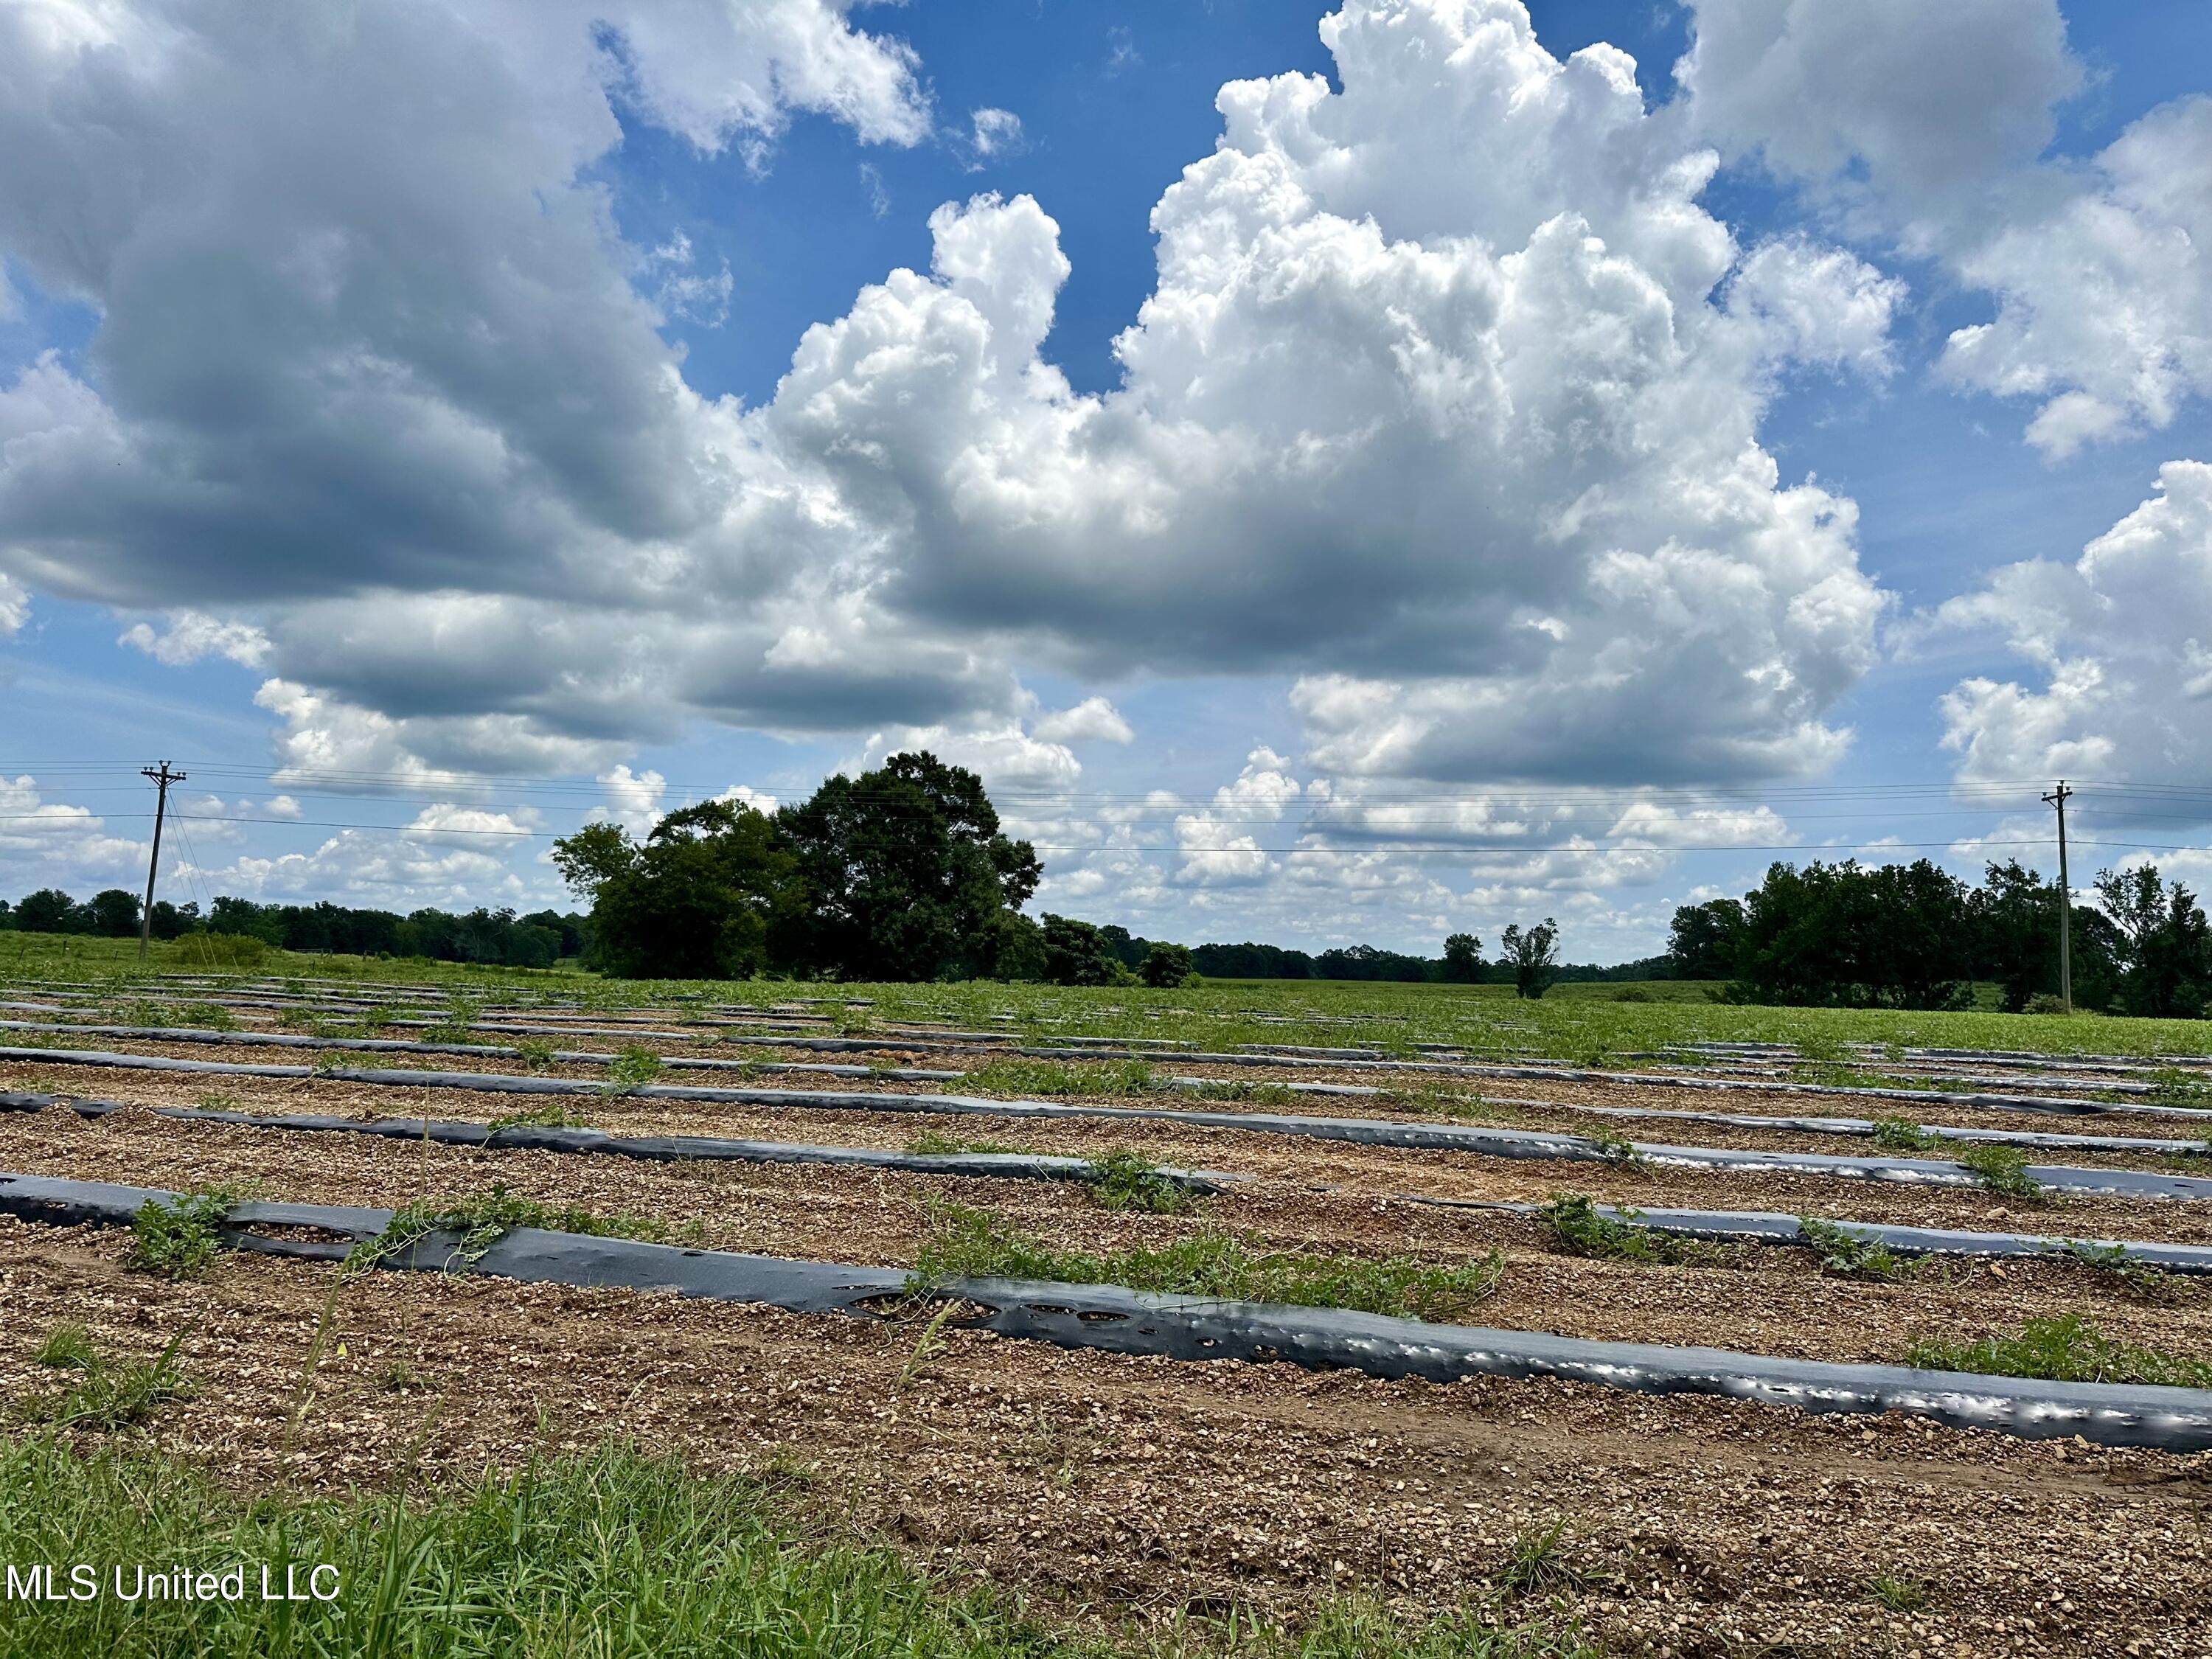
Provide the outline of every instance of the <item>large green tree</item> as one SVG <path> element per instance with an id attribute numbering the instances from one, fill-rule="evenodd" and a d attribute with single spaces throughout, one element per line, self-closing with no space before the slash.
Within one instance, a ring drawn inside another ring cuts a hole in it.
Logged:
<path id="1" fill-rule="evenodd" d="M 2142 866 L 2130 870 L 2101 872 L 2094 886 L 2100 906 L 2118 934 L 2119 975 L 2118 1000 L 2124 1012 L 2144 1017 L 2190 1018 L 2212 1016 L 2212 927 L 2192 893 L 2179 883 L 2164 883 L 2156 866 Z"/>
<path id="2" fill-rule="evenodd" d="M 1029 939 L 1004 921 L 1034 894 L 1042 870 L 1030 845 L 1006 836 L 978 775 L 922 751 L 892 756 L 881 768 L 854 777 L 832 776 L 807 801 L 779 812 L 775 825 L 793 855 L 807 896 L 807 915 L 793 935 L 793 965 L 848 980 L 905 981 L 993 976 L 1009 953 L 1028 957 Z"/>
<path id="3" fill-rule="evenodd" d="M 665 816 L 641 842 L 611 823 L 592 824 L 555 844 L 554 860 L 572 889 L 592 902 L 590 926 L 593 963 L 611 975 L 636 978 L 727 978 L 755 975 L 788 953 L 804 914 L 805 897 L 796 860 L 770 817 L 739 803 L 717 799 L 684 808 Z"/>

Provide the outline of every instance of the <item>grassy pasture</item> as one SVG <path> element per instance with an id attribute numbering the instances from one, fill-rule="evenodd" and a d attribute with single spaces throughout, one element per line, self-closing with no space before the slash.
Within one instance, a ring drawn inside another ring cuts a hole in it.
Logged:
<path id="1" fill-rule="evenodd" d="M 1692 1040 L 1796 1042 L 1814 1059 L 1836 1058 L 1849 1042 L 2073 1053 L 2212 1054 L 2212 1021 L 1896 1011 L 1735 1006 L 1711 1000 L 1701 982 L 1563 984 L 1540 1001 L 1519 1001 L 1510 987 L 1364 982 L 1214 981 L 1182 990 L 1066 988 L 990 983 L 859 985 L 785 981 L 616 981 L 574 969 L 526 970 L 428 962 L 270 952 L 252 969 L 196 962 L 197 939 L 155 945 L 147 967 L 153 972 L 246 971 L 260 976 L 411 981 L 454 995 L 495 995 L 507 989 L 561 996 L 612 1010 L 690 999 L 762 1004 L 798 998 L 829 1002 L 845 1026 L 857 1031 L 902 1019 L 931 1019 L 1035 1036 L 1180 1039 L 1206 1048 L 1247 1042 L 1339 1047 L 1372 1042 L 1409 1054 L 1418 1042 L 1449 1043 L 1502 1056 L 1519 1052 L 1573 1060 L 1620 1063 L 1621 1056 Z M 100 981 L 122 996 L 140 989 L 136 941 L 0 932 L 0 976 Z M 1620 1000 L 1628 991 L 1651 1000 Z"/>

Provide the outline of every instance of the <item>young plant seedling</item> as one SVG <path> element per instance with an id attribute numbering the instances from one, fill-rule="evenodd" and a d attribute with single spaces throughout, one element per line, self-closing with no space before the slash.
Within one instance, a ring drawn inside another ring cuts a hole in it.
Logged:
<path id="1" fill-rule="evenodd" d="M 2020 1149 L 1996 1143 L 1968 1143 L 1957 1147 L 1954 1160 L 1974 1175 L 1984 1188 L 2024 1202 L 2039 1202 L 2046 1195 L 2041 1184 L 2029 1173 L 2026 1156 Z"/>
<path id="2" fill-rule="evenodd" d="M 160 1273 L 176 1282 L 201 1276 L 225 1247 L 220 1228 L 240 1195 L 227 1189 L 194 1189 L 172 1200 L 149 1200 L 136 1214 L 131 1225 L 132 1241 L 123 1264 L 131 1270 Z"/>
<path id="3" fill-rule="evenodd" d="M 1944 1138 L 1901 1115 L 1880 1115 L 1872 1120 L 1872 1139 L 1877 1148 L 1898 1153 L 1918 1153 L 1936 1151 L 1945 1145 Z"/>
<path id="4" fill-rule="evenodd" d="M 634 1044 L 621 1051 L 607 1066 L 608 1081 L 601 1091 L 609 1096 L 624 1096 L 656 1080 L 665 1070 L 661 1059 L 652 1049 Z"/>
<path id="5" fill-rule="evenodd" d="M 1818 1255 L 1822 1273 L 1835 1276 L 1893 1283 L 1912 1273 L 1914 1265 L 1881 1243 L 1866 1238 L 1834 1222 L 1808 1215 L 1797 1217 L 1801 1240 Z"/>
<path id="6" fill-rule="evenodd" d="M 1091 1191 L 1101 1206 L 1113 1211 L 1134 1211 L 1154 1213 L 1186 1213 L 1195 1206 L 1194 1196 L 1187 1189 L 1159 1174 L 1158 1165 L 1133 1151 L 1122 1147 L 1091 1162 Z"/>
<path id="7" fill-rule="evenodd" d="M 1622 1206 L 1617 1218 L 1599 1213 L 1594 1200 L 1587 1194 L 1559 1194 L 1538 1212 L 1539 1218 L 1557 1246 L 1571 1254 L 1595 1259 L 1618 1260 L 1654 1265 L 1681 1265 L 1709 1259 L 1712 1252 L 1698 1242 L 1684 1239 L 1642 1225 L 1642 1212 Z"/>

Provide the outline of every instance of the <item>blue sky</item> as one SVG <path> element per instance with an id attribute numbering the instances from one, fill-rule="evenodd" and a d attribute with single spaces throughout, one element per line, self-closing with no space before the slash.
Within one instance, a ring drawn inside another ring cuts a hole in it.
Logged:
<path id="1" fill-rule="evenodd" d="M 1158 936 L 1435 948 L 1443 933 L 1558 915 L 1575 958 L 1618 960 L 1657 950 L 1674 904 L 1748 884 L 1770 858 L 1893 843 L 1968 872 L 2048 835 L 2047 779 L 2081 780 L 2080 871 L 2140 855 L 2212 882 L 2212 11 L 2176 0 L 2091 8 L 2034 0 L 1548 4 L 1489 0 L 666 3 L 423 0 L 326 12 L 269 32 L 225 5 L 32 0 L 0 26 L 0 892 L 137 884 L 149 830 L 140 767 L 164 756 L 190 770 L 164 890 L 392 905 L 562 902 L 544 848 L 590 814 L 628 821 L 726 790 L 787 800 L 830 772 L 922 744 L 980 769 L 1048 865 L 1040 904 Z"/>

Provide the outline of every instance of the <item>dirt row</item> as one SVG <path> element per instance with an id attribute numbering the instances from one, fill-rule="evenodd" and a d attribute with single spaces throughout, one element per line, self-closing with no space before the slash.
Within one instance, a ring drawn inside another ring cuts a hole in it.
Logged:
<path id="1" fill-rule="evenodd" d="M 28 1354 L 54 1322 L 83 1321 L 104 1352 L 148 1358 L 179 1328 L 191 1399 L 162 1410 L 153 1433 L 249 1490 L 384 1483 L 411 1455 L 419 1476 L 457 1475 L 617 1433 L 680 1448 L 702 1468 L 777 1471 L 803 1505 L 886 1535 L 921 1561 L 1025 1589 L 1073 1620 L 1100 1608 L 1157 1618 L 1234 1595 L 1291 1614 L 1338 1589 L 1364 1585 L 1406 1607 L 1444 1607 L 1490 1588 L 1515 1540 L 1561 1520 L 1564 1607 L 1615 1651 L 1690 1656 L 2120 1655 L 2203 1659 L 2212 1626 L 2212 1462 L 1931 1430 L 1903 1419 L 1816 1419 L 1723 1401 L 1656 1400 L 1568 1385 L 1480 1380 L 1443 1387 L 1268 1366 L 1205 1365 L 1078 1352 L 950 1330 L 916 1363 L 917 1328 L 678 1300 L 428 1275 L 374 1274 L 337 1286 L 331 1268 L 232 1257 L 207 1282 L 179 1285 L 119 1271 L 118 1233 L 58 1233 L 0 1219 L 0 1395 L 14 1403 L 56 1387 Z M 1926 1582 L 1924 1607 L 1892 1613 L 1871 1597 L 1877 1578 Z M 304 1363 L 325 1305 L 333 1321 L 320 1365 Z M 304 1377 L 310 1407 L 288 1436 Z"/>
<path id="2" fill-rule="evenodd" d="M 912 1267 L 933 1224 L 932 1206 L 946 1201 L 995 1211 L 1013 1226 L 1064 1251 L 1164 1245 L 1206 1227 L 1231 1230 L 1265 1249 L 1406 1256 L 1455 1267 L 1503 1250 L 1507 1262 L 1496 1295 L 1459 1316 L 1473 1322 L 1601 1339 L 1710 1346 L 1808 1358 L 1896 1363 L 1916 1336 L 1975 1337 L 2009 1331 L 2031 1315 L 2081 1310 L 2113 1336 L 2212 1358 L 2212 1286 L 2177 1280 L 2150 1295 L 2112 1276 L 2063 1262 L 1932 1263 L 1903 1283 L 1864 1283 L 1822 1275 L 1809 1250 L 1750 1245 L 1716 1248 L 1692 1266 L 1657 1267 L 1571 1256 L 1533 1218 L 1404 1200 L 1382 1191 L 1316 1190 L 1311 1163 L 1264 1170 L 1185 1216 L 1105 1212 L 1082 1184 L 969 1178 L 805 1165 L 684 1164 L 526 1151 L 483 1151 L 367 1137 L 176 1121 L 132 1112 L 91 1121 L 54 1111 L 0 1117 L 0 1170 L 181 1189 L 222 1188 L 287 1200 L 396 1206 L 419 1198 L 483 1194 L 497 1185 L 544 1203 L 652 1217 L 711 1247 L 876 1266 Z M 1046 1151 L 1103 1152 L 1097 1136 L 1053 1136 Z"/>
<path id="3" fill-rule="evenodd" d="M 1262 1091 L 1258 1100 L 1215 1099 L 1183 1092 L 1100 1098 L 1104 1104 L 1462 1122 L 1713 1148 L 1870 1155 L 1869 1139 L 1790 1128 L 1714 1124 L 1649 1116 L 1618 1117 L 1571 1109 L 1589 1106 L 1782 1117 L 1903 1115 L 1916 1122 L 1979 1129 L 2130 1136 L 2212 1146 L 2197 1121 L 2139 1115 L 2079 1117 L 1850 1097 L 1807 1097 L 1771 1091 L 1706 1094 L 1667 1087 L 1561 1080 L 1358 1096 L 1301 1094 L 1267 1087 L 1277 1079 L 1235 1067 L 1177 1063 L 1161 1071 Z M 757 1075 L 678 1068 L 659 1080 L 684 1085 L 912 1094 L 975 1093 L 1000 1097 L 1037 1097 L 959 1081 L 907 1081 L 884 1076 L 775 1071 L 777 1064 L 876 1063 L 949 1072 L 979 1063 L 968 1056 L 819 1055 L 791 1049 L 747 1050 L 763 1068 Z M 84 1042 L 118 1052 L 242 1064 L 313 1065 L 319 1051 L 114 1037 Z M 2028 1148 L 2029 1162 L 2212 1176 L 2212 1155 Z M 51 1085 L 54 1091 L 86 1096 L 108 1094 L 116 1078 L 149 1076 L 52 1062 L 0 1060 L 0 1086 Z M 514 1058 L 334 1050 L 328 1054 L 355 1069 L 417 1069 L 513 1075 L 526 1069 Z M 528 1075 L 604 1083 L 604 1065 L 557 1062 L 527 1068 Z M 1375 1073 L 1332 1071 L 1298 1074 L 1298 1082 L 1341 1082 L 1388 1089 Z M 210 1075 L 194 1084 L 194 1093 L 230 1093 L 240 1079 Z M 432 1109 L 434 1115 L 468 1116 L 471 1108 L 455 1103 Z"/>

